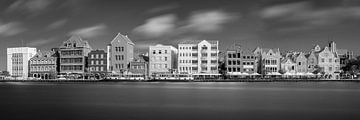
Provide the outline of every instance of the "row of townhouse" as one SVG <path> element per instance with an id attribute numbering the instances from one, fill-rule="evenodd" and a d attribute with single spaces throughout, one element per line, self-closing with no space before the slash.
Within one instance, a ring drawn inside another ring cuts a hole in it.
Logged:
<path id="1" fill-rule="evenodd" d="M 330 42 L 329 45 L 322 48 L 317 44 L 309 53 L 301 52 L 288 52 L 282 55 L 279 48 L 275 49 L 259 48 L 259 47 L 252 51 L 238 47 L 227 49 L 225 59 L 226 70 L 228 74 L 239 73 L 251 74 L 272 75 L 288 74 L 289 75 L 303 75 L 311 73 L 314 74 L 322 74 L 326 78 L 339 78 L 339 74 L 341 71 L 341 66 L 345 66 L 348 61 L 353 58 L 352 52 L 347 51 L 343 52 L 339 55 L 339 53 L 335 42 Z"/>
<path id="2" fill-rule="evenodd" d="M 157 74 L 170 74 L 177 73 L 199 75 L 219 75 L 219 63 L 224 62 L 227 73 L 241 73 L 259 75 L 263 75 L 283 73 L 289 73 L 293 74 L 302 73 L 324 73 L 328 78 L 335 77 L 340 70 L 341 66 L 345 65 L 349 59 L 353 57 L 352 52 L 336 48 L 335 42 L 328 43 L 329 45 L 322 48 L 318 45 L 313 48 L 309 53 L 301 52 L 289 52 L 281 55 L 280 49 L 270 49 L 257 47 L 255 50 L 244 49 L 238 46 L 228 49 L 225 53 L 224 61 L 220 61 L 219 42 L 214 40 L 189 40 L 180 42 L 176 47 L 169 45 L 163 45 L 159 44 L 150 46 L 146 55 L 134 55 L 134 50 L 135 44 L 125 35 L 118 33 L 111 42 L 107 45 L 106 50 L 97 49 L 93 49 L 87 41 L 78 36 L 72 36 L 61 44 L 58 48 L 54 48 L 49 51 L 38 51 L 34 48 L 27 47 L 7 48 L 7 68 L 11 76 L 20 77 L 32 77 L 44 79 L 54 79 L 59 75 L 67 75 L 87 77 L 103 78 L 109 75 L 122 75 L 135 74 L 147 77 Z"/>

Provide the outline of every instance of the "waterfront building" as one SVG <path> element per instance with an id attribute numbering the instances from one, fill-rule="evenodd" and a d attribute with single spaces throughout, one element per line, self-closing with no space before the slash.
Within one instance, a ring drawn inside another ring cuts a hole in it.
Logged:
<path id="1" fill-rule="evenodd" d="M 170 45 L 163 45 L 159 44 L 154 46 L 149 46 L 149 74 L 151 75 L 154 73 L 167 73 L 165 72 L 171 73 L 175 72 L 177 68 L 177 56 L 178 50 L 174 47 Z"/>
<path id="2" fill-rule="evenodd" d="M 295 74 L 296 72 L 296 62 L 294 60 L 292 55 L 288 55 L 290 56 L 284 56 L 286 57 L 282 58 L 281 63 L 281 69 L 283 73 L 290 73 Z"/>
<path id="3" fill-rule="evenodd" d="M 278 73 L 280 69 L 280 61 L 282 57 L 279 49 L 274 49 L 262 48 L 258 48 L 260 49 L 261 57 L 261 73 L 264 74 L 274 73 Z M 257 54 L 259 50 L 255 50 L 255 51 Z"/>
<path id="4" fill-rule="evenodd" d="M 60 67 L 60 74 L 77 74 L 78 76 L 82 76 L 86 73 L 88 68 L 87 64 L 87 60 L 88 54 L 92 49 L 88 42 L 84 40 L 79 36 L 71 36 L 68 40 L 64 41 L 62 45 L 59 47 Z"/>
<path id="5" fill-rule="evenodd" d="M 144 55 L 140 55 L 136 57 L 135 56 L 134 61 L 130 62 L 130 69 L 129 71 L 130 75 L 137 75 L 144 78 L 145 80 L 149 75 L 149 57 Z"/>
<path id="6" fill-rule="evenodd" d="M 14 48 L 7 48 L 7 70 L 11 76 L 16 77 L 18 77 L 18 79 L 26 79 L 28 78 L 29 68 L 29 59 L 36 55 L 37 51 L 36 48 L 26 47 L 16 47 Z"/>
<path id="7" fill-rule="evenodd" d="M 234 73 L 238 72 L 250 74 L 257 73 L 257 69 L 258 61 L 257 57 L 253 51 L 247 49 L 243 49 L 240 47 L 235 47 L 234 49 L 230 49 L 226 51 L 225 62 L 226 60 L 225 64 L 227 72 L 228 73 Z"/>
<path id="8" fill-rule="evenodd" d="M 107 52 L 106 54 L 105 50 L 101 50 L 97 49 L 98 50 L 93 50 L 89 52 L 88 57 L 88 63 L 89 71 L 92 77 L 94 77 L 96 79 L 101 79 L 106 77 L 107 73 L 107 63 L 108 65 Z"/>
<path id="9" fill-rule="evenodd" d="M 316 71 L 316 70 L 322 74 L 323 74 L 323 77 L 329 79 L 337 79 L 339 78 L 340 68 L 340 60 L 338 55 L 337 54 L 336 44 L 333 42 L 331 42 L 329 46 L 330 47 L 326 46 L 323 48 L 322 48 L 318 45 L 316 45 L 314 49 L 311 52 L 308 58 L 308 62 L 309 70 Z M 316 61 L 316 62 L 313 61 L 317 60 Z"/>
<path id="10" fill-rule="evenodd" d="M 128 69 L 130 65 L 130 62 L 133 61 L 134 53 L 134 48 L 135 44 L 127 37 L 129 36 L 125 36 L 119 33 L 117 35 L 111 42 L 108 46 L 108 50 L 109 62 L 109 71 L 113 72 L 111 73 L 115 73 L 122 74 L 129 70 Z"/>
<path id="11" fill-rule="evenodd" d="M 293 56 L 294 61 L 296 64 L 295 69 L 297 70 L 294 70 L 298 73 L 307 73 L 308 71 L 307 72 L 308 67 L 307 62 L 308 61 L 305 53 L 301 52 L 297 53 L 296 52 Z"/>
<path id="12" fill-rule="evenodd" d="M 50 51 L 41 51 L 39 50 L 36 55 L 29 60 L 30 74 L 31 77 L 41 79 L 56 79 L 59 71 L 58 68 L 58 51 L 55 50 L 57 49 L 54 49 Z"/>
<path id="13" fill-rule="evenodd" d="M 328 47 L 325 47 L 319 54 L 318 58 L 319 62 L 319 66 L 325 73 L 325 78 L 333 78 L 338 77 L 335 73 L 340 71 L 340 61 L 336 53 L 331 52 Z"/>
<path id="14" fill-rule="evenodd" d="M 314 73 L 318 74 L 314 71 L 318 71 L 316 70 L 319 69 L 318 63 L 319 59 L 318 61 L 318 55 L 321 50 L 321 47 L 318 45 L 316 45 L 307 56 L 307 62 L 308 70 L 306 71 L 313 73 Z"/>
<path id="15" fill-rule="evenodd" d="M 218 75 L 218 54 L 219 52 L 218 47 L 219 43 L 218 41 L 214 41 L 202 40 L 203 41 L 197 40 L 190 40 L 188 41 L 183 41 L 178 44 L 178 51 L 179 49 L 178 58 L 178 71 L 184 73 L 203 75 Z"/>

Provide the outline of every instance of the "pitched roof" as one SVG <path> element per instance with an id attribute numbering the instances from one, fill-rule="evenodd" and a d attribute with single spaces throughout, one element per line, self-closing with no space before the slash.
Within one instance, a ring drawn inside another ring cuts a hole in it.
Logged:
<path id="1" fill-rule="evenodd" d="M 128 37 L 127 35 L 125 36 L 120 33 L 119 32 L 111 42 L 112 43 L 115 41 L 119 41 L 123 40 L 133 45 L 135 45 Z"/>
<path id="2" fill-rule="evenodd" d="M 91 47 L 88 42 L 88 41 L 83 40 L 80 36 L 74 35 L 72 36 L 67 40 L 62 43 L 76 43 L 76 47 L 78 47 L 91 48 Z M 64 48 L 67 46 L 61 45 L 60 48 Z"/>

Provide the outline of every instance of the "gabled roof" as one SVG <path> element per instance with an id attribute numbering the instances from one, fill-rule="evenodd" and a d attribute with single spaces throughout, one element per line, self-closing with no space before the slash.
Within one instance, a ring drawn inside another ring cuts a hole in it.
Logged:
<path id="1" fill-rule="evenodd" d="M 285 62 L 289 61 L 293 63 L 295 63 L 295 61 L 290 57 L 286 57 L 280 61 L 282 62 L 280 63 L 287 63 Z"/>
<path id="2" fill-rule="evenodd" d="M 65 48 L 67 47 L 63 45 L 67 43 L 76 43 L 76 47 L 78 47 L 91 48 L 91 47 L 88 42 L 88 41 L 83 40 L 80 36 L 74 35 L 72 36 L 67 40 L 62 43 L 64 44 L 60 46 L 60 48 Z"/>
<path id="3" fill-rule="evenodd" d="M 125 36 L 120 33 L 119 32 L 111 42 L 112 43 L 116 41 L 120 42 L 121 41 L 125 41 L 130 44 L 135 45 L 128 37 L 127 35 Z"/>
<path id="4" fill-rule="evenodd" d="M 56 57 L 56 55 L 54 51 L 44 51 L 38 50 L 36 54 L 37 55 L 35 55 L 30 59 L 32 60 L 40 58 L 49 58 Z"/>

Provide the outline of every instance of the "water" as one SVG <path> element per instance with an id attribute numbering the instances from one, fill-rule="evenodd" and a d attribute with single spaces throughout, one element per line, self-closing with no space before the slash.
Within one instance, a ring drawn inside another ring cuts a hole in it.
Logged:
<path id="1" fill-rule="evenodd" d="M 225 119 L 278 120 L 296 120 L 315 119 L 338 120 L 360 120 L 360 83 L 344 82 L 276 82 L 242 83 L 130 83 L 112 83 L 110 82 L 102 83 L 9 83 L 0 83 L 0 114 L 1 120 L 21 119 L 48 120 L 63 120 L 67 119 L 84 120 L 161 120 L 188 119 L 199 119 L 216 120 Z"/>

